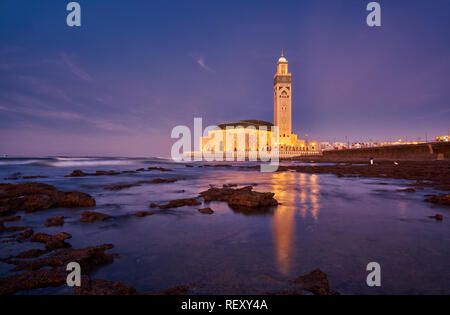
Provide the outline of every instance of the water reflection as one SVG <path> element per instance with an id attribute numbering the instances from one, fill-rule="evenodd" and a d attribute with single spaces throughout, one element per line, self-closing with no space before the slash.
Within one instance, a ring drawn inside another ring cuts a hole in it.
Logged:
<path id="1" fill-rule="evenodd" d="M 295 214 L 298 210 L 303 220 L 307 217 L 308 211 L 315 222 L 317 222 L 320 205 L 319 200 L 320 186 L 318 182 L 318 176 L 300 173 L 285 172 L 283 173 L 277 173 L 272 175 L 272 190 L 277 198 L 281 203 L 274 213 L 272 224 L 274 236 L 275 253 L 279 272 L 283 274 L 288 274 L 291 268 L 293 258 L 295 219 Z M 299 191 L 299 194 L 289 193 L 286 191 Z"/>

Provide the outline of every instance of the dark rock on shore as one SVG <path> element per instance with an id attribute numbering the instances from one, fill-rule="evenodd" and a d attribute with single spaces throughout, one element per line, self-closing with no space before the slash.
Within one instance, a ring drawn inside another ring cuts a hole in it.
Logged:
<path id="1" fill-rule="evenodd" d="M 157 207 L 161 209 L 167 209 L 181 207 L 186 206 L 190 206 L 201 205 L 201 202 L 194 198 L 191 198 L 187 199 L 179 199 L 173 200 L 166 204 L 161 204 L 151 203 L 150 207 L 152 208 L 156 208 Z"/>
<path id="2" fill-rule="evenodd" d="M 207 207 L 209 208 L 203 208 L 198 210 L 200 213 L 205 214 L 213 214 L 214 212 L 211 208 Z"/>
<path id="3" fill-rule="evenodd" d="M 80 170 L 74 170 L 71 174 L 64 176 L 67 177 L 76 177 L 95 176 L 109 176 L 120 175 L 121 173 L 122 172 L 112 171 L 97 171 L 94 173 L 86 173 Z"/>
<path id="4" fill-rule="evenodd" d="M 148 181 L 139 181 L 134 183 L 122 184 L 104 186 L 104 190 L 118 191 L 129 188 L 134 187 L 141 186 L 144 184 L 156 184 L 169 183 L 173 183 L 177 181 L 184 179 L 182 178 L 173 178 L 165 179 L 158 178 Z"/>
<path id="5" fill-rule="evenodd" d="M 65 284 L 67 275 L 64 268 L 61 267 L 59 268 L 48 269 L 32 271 L 13 275 L 5 278 L 0 278 L 0 295 L 6 295 L 15 293 L 19 291 L 30 290 L 41 288 L 57 287 L 61 286 Z"/>
<path id="6" fill-rule="evenodd" d="M 298 285 L 302 288 L 301 289 L 312 293 L 316 295 L 339 295 L 338 292 L 331 289 L 328 282 L 327 275 L 319 269 L 316 269 L 306 275 L 300 276 L 296 278 L 289 281 L 291 284 Z"/>
<path id="7" fill-rule="evenodd" d="M 413 188 L 407 188 L 405 189 L 399 189 L 396 191 L 400 192 L 404 192 L 413 193 L 417 191 Z"/>
<path id="8" fill-rule="evenodd" d="M 0 217 L 0 223 L 7 222 L 12 222 L 19 221 L 21 218 L 21 216 L 10 216 L 6 217 Z"/>
<path id="9" fill-rule="evenodd" d="M 12 260 L 7 263 L 17 266 L 12 271 L 20 271 L 25 270 L 34 271 L 46 267 L 62 267 L 65 269 L 68 263 L 72 262 L 76 262 L 80 264 L 82 273 L 84 274 L 88 274 L 95 270 L 98 266 L 107 264 L 113 261 L 115 255 L 106 253 L 105 251 L 113 248 L 113 244 L 104 244 L 102 245 L 94 246 L 78 249 L 65 248 L 57 250 L 45 257 L 32 260 Z"/>
<path id="10" fill-rule="evenodd" d="M 16 241 L 21 242 L 29 238 L 34 234 L 34 230 L 30 228 L 28 228 L 25 230 L 16 237 Z"/>
<path id="11" fill-rule="evenodd" d="M 444 194 L 446 195 L 432 196 L 426 200 L 425 198 L 425 202 L 436 203 L 434 204 L 443 205 L 450 205 L 450 194 Z"/>
<path id="12" fill-rule="evenodd" d="M 19 255 L 14 256 L 14 258 L 25 259 L 36 258 L 48 252 L 49 251 L 38 249 L 31 249 L 26 251 L 25 251 L 18 254 Z"/>
<path id="13" fill-rule="evenodd" d="M 38 233 L 31 235 L 30 240 L 30 242 L 37 242 L 45 244 L 47 251 L 50 251 L 61 248 L 67 248 L 72 246 L 64 241 L 73 237 L 69 234 L 64 232 L 59 233 L 55 235 L 51 235 L 44 233 Z"/>
<path id="14" fill-rule="evenodd" d="M 48 176 L 43 176 L 37 175 L 39 176 L 23 176 L 22 179 L 41 179 L 48 178 Z"/>
<path id="15" fill-rule="evenodd" d="M 138 293 L 134 287 L 125 285 L 121 282 L 113 282 L 101 279 L 92 279 L 84 275 L 81 280 L 81 286 L 74 289 L 74 294 L 77 295 L 137 295 Z"/>
<path id="16" fill-rule="evenodd" d="M 113 244 L 105 244 L 81 249 L 61 249 L 47 257 L 33 260 L 13 260 L 8 263 L 16 265 L 15 270 L 30 270 L 26 272 L 12 275 L 4 278 L 0 278 L 0 295 L 11 294 L 19 291 L 36 289 L 41 288 L 58 287 L 66 284 L 66 280 L 67 274 L 66 267 L 69 262 L 78 262 L 81 267 L 81 271 L 83 275 L 89 274 L 101 266 L 105 265 L 112 262 L 115 255 L 106 253 L 105 251 L 113 248 Z M 41 269 L 45 267 L 51 269 Z"/>
<path id="17" fill-rule="evenodd" d="M 0 222 L 0 232 L 12 232 L 23 231 L 28 229 L 28 227 L 22 226 L 17 226 L 5 227 L 3 223 L 4 222 Z"/>
<path id="18" fill-rule="evenodd" d="M 130 214 L 130 216 L 140 217 L 144 217 L 153 215 L 155 213 L 151 211 L 141 211 L 134 213 Z"/>
<path id="19" fill-rule="evenodd" d="M 225 168 L 231 168 L 234 166 L 230 164 L 206 164 L 202 166 L 207 167 Z"/>
<path id="20" fill-rule="evenodd" d="M 240 189 L 235 189 L 227 187 L 219 188 L 211 188 L 206 191 L 201 192 L 200 194 L 206 202 L 213 201 L 223 201 L 227 202 L 229 206 L 233 209 L 241 210 L 250 209 L 248 210 L 273 207 L 278 205 L 278 201 L 274 197 L 274 193 L 268 192 L 261 193 L 261 192 L 252 191 L 253 187 L 252 186 L 248 186 Z"/>
<path id="21" fill-rule="evenodd" d="M 155 171 L 168 172 L 173 171 L 170 169 L 159 167 L 148 167 L 147 170 L 150 171 Z"/>
<path id="22" fill-rule="evenodd" d="M 188 286 L 180 285 L 165 290 L 152 292 L 144 293 L 141 294 L 143 295 L 187 295 L 189 287 Z"/>
<path id="23" fill-rule="evenodd" d="M 81 215 L 82 217 L 77 221 L 82 222 L 87 222 L 91 223 L 97 221 L 103 221 L 107 219 L 111 218 L 111 216 L 106 214 L 90 211 L 85 211 L 81 213 Z"/>
<path id="24" fill-rule="evenodd" d="M 86 276 L 83 276 L 81 282 L 82 283 L 81 287 L 76 287 L 74 291 L 74 295 L 186 295 L 188 292 L 188 286 L 178 286 L 161 291 L 152 292 L 148 292 L 142 293 L 137 291 L 134 287 L 125 285 L 121 282 L 113 282 L 101 279 L 92 279 Z"/>
<path id="25" fill-rule="evenodd" d="M 89 195 L 78 191 L 68 192 L 58 191 L 54 186 L 40 183 L 24 183 L 20 184 L 0 184 L 0 216 L 5 215 L 12 214 L 22 210 L 26 212 L 34 212 L 44 210 L 51 208 L 60 208 L 92 207 L 96 204 L 94 199 Z"/>
<path id="26" fill-rule="evenodd" d="M 64 216 L 57 216 L 50 218 L 45 221 L 45 225 L 46 227 L 57 226 L 63 226 L 65 222 L 64 221 Z"/>
<path id="27" fill-rule="evenodd" d="M 438 221 L 443 221 L 443 215 L 439 214 L 434 215 L 436 216 L 429 216 L 430 219 L 434 219 Z"/>
<path id="28" fill-rule="evenodd" d="M 10 177 L 6 178 L 3 179 L 5 180 L 18 180 L 20 175 L 22 174 L 19 172 L 16 173 L 12 174 Z"/>

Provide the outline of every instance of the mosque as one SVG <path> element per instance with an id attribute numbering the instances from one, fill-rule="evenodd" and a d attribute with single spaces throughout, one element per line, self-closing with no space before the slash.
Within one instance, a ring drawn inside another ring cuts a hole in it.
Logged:
<path id="1" fill-rule="evenodd" d="M 207 137 L 202 137 L 200 142 L 202 152 L 210 152 L 219 151 L 225 153 L 229 151 L 241 152 L 258 151 L 266 150 L 270 152 L 272 143 L 276 142 L 279 152 L 279 157 L 284 158 L 300 156 L 312 156 L 320 154 L 319 145 L 316 141 L 308 141 L 299 138 L 292 130 L 292 77 L 288 70 L 288 62 L 282 50 L 281 56 L 278 61 L 273 83 L 274 91 L 274 123 L 257 120 L 244 120 L 234 123 L 228 123 L 220 124 L 216 129 L 209 132 Z M 278 127 L 278 137 L 274 134 L 273 129 L 274 125 Z"/>

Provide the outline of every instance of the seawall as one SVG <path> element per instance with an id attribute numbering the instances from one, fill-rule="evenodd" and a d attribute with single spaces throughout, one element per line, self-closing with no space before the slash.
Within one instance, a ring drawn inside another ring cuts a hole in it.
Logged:
<path id="1" fill-rule="evenodd" d="M 324 151 L 321 160 L 340 161 L 360 161 L 369 160 L 372 156 L 374 159 L 385 160 L 404 160 L 419 161 L 442 160 L 450 160 L 450 142 L 435 142 L 435 143 L 400 145 L 380 147 L 342 150 Z"/>

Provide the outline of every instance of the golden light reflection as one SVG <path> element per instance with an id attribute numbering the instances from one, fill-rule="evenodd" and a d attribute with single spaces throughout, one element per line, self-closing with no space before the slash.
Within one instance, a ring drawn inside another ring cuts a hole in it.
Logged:
<path id="1" fill-rule="evenodd" d="M 300 173 L 284 172 L 282 173 L 276 173 L 272 175 L 272 190 L 275 194 L 276 198 L 282 203 L 275 211 L 272 223 L 274 236 L 275 252 L 278 270 L 283 274 L 288 274 L 291 268 L 293 257 L 294 236 L 295 224 L 295 212 L 299 211 L 303 219 L 307 218 L 309 209 L 313 221 L 317 222 L 320 205 L 319 200 L 320 187 L 317 175 L 311 175 Z"/>
<path id="2" fill-rule="evenodd" d="M 294 222 L 295 209 L 292 205 L 295 201 L 295 194 L 287 192 L 288 188 L 287 186 L 292 183 L 292 180 L 296 174 L 286 172 L 274 174 L 272 178 L 273 184 L 273 191 L 276 197 L 282 204 L 278 206 L 277 210 L 275 211 L 272 223 L 273 225 L 275 249 L 278 269 L 283 274 L 287 274 L 290 269 L 292 261 Z"/>
<path id="3" fill-rule="evenodd" d="M 313 174 L 309 176 L 310 182 L 310 186 L 309 184 L 310 190 L 310 198 L 312 210 L 311 208 L 311 214 L 314 220 L 317 222 L 318 218 L 319 206 L 319 200 L 318 196 L 319 192 L 318 175 Z"/>

